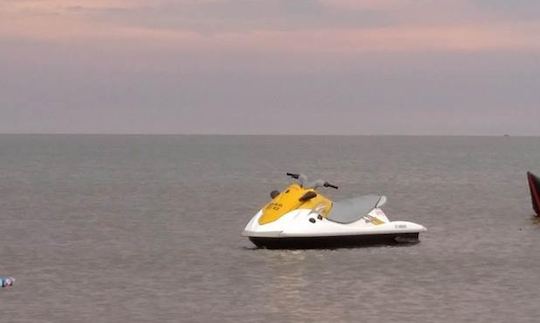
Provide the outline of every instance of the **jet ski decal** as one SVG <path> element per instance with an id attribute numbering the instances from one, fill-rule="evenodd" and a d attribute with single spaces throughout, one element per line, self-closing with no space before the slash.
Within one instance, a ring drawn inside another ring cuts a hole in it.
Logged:
<path id="1" fill-rule="evenodd" d="M 536 176 L 530 172 L 527 172 L 527 176 L 531 195 L 532 204 L 533 208 L 536 213 L 537 216 L 540 216 L 540 179 Z"/>
<path id="2" fill-rule="evenodd" d="M 371 215 L 368 215 L 364 217 L 364 219 L 366 223 L 370 223 L 374 225 L 380 225 L 386 223 L 380 219 L 376 217 Z"/>

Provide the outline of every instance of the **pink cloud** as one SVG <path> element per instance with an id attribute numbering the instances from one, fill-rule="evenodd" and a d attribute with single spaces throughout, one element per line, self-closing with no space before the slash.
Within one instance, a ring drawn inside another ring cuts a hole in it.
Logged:
<path id="1" fill-rule="evenodd" d="M 29 11 L 45 13 L 50 12 L 56 12 L 75 7 L 92 8 L 105 8 L 116 7 L 129 8 L 138 7 L 149 3 L 145 0 L 94 0 L 90 1 L 84 0 L 23 0 L 21 1 L 10 1 L 0 4 L 0 8 L 6 11 L 9 11 L 13 13 L 18 12 L 27 12 Z"/>
<path id="2" fill-rule="evenodd" d="M 540 27 L 540 23 L 532 23 L 517 25 L 513 24 L 487 25 L 407 26 L 380 28 L 354 29 L 332 29 L 285 32 L 263 31 L 241 34 L 220 34 L 215 37 L 224 44 L 236 47 L 252 48 L 310 53 L 325 52 L 345 54 L 349 53 L 385 51 L 457 51 L 506 50 L 540 50 L 540 43 L 537 39 L 535 31 Z"/>
<path id="3" fill-rule="evenodd" d="M 24 10 L 37 10 L 41 12 L 65 7 L 69 5 L 80 5 L 105 8 L 111 6 L 141 6 L 149 2 L 142 0 L 95 0 L 91 2 L 78 0 L 30 0 L 18 2 L 10 2 L 11 6 L 3 6 L 10 9 L 0 12 L 0 37 L 9 38 L 21 38 L 55 42 L 81 42 L 88 46 L 109 46 L 119 41 L 132 43 L 144 49 L 165 47 L 171 50 L 197 52 L 260 52 L 264 51 L 290 53 L 313 54 L 322 53 L 353 54 L 361 52 L 440 51 L 524 50 L 540 51 L 540 44 L 536 31 L 540 29 L 540 22 L 534 21 L 529 22 L 449 23 L 436 23 L 430 22 L 397 25 L 381 28 L 370 27 L 360 28 L 320 28 L 285 30 L 269 30 L 261 27 L 238 32 L 224 31 L 205 34 L 187 29 L 150 28 L 92 20 L 82 15 L 71 14 L 41 15 L 25 14 Z M 412 0 L 321 0 L 324 4 L 343 7 L 352 6 L 356 8 L 387 8 L 408 5 Z M 193 0 L 183 0 L 187 3 Z"/>
<path id="4" fill-rule="evenodd" d="M 350 10 L 378 10 L 393 9 L 402 7 L 413 4 L 415 2 L 411 0 L 318 0 L 322 5 L 327 7 L 334 8 Z"/>
<path id="5" fill-rule="evenodd" d="M 287 31 L 255 30 L 247 32 L 223 32 L 211 34 L 203 34 L 189 30 L 144 28 L 120 26 L 111 24 L 90 22 L 74 17 L 26 17 L 17 19 L 1 19 L 0 24 L 0 36 L 62 42 L 69 41 L 79 41 L 86 42 L 99 41 L 118 40 L 138 42 L 143 46 L 165 46 L 179 50 L 195 51 L 199 50 L 230 51 L 271 51 L 313 53 L 349 53 L 379 51 L 474 51 L 500 49 L 507 50 L 540 50 L 540 42 L 535 32 L 540 28 L 540 22 L 516 24 L 482 24 L 431 26 L 401 26 L 381 28 L 342 29 L 322 29 Z"/>

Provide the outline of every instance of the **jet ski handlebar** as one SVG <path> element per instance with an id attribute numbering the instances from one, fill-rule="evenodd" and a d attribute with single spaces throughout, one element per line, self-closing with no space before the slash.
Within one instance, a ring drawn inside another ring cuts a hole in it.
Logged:
<path id="1" fill-rule="evenodd" d="M 324 182 L 323 186 L 326 187 L 335 188 L 333 189 L 338 189 L 338 186 L 336 185 L 334 185 L 328 182 Z"/>
<path id="2" fill-rule="evenodd" d="M 291 173 L 287 172 L 286 175 L 295 179 L 298 179 L 300 175 L 300 174 Z"/>
<path id="3" fill-rule="evenodd" d="M 314 182 L 310 183 L 308 183 L 308 179 L 306 175 L 302 174 L 293 173 L 287 172 L 286 175 L 295 179 L 303 186 L 305 184 L 313 188 L 323 187 L 327 187 L 331 188 L 338 189 L 338 186 L 330 183 L 326 181 L 320 180 L 320 179 Z"/>
<path id="4" fill-rule="evenodd" d="M 304 184 L 307 183 L 308 179 L 306 175 L 299 173 L 293 173 L 287 172 L 286 175 L 291 177 L 297 180 L 299 184 L 303 187 Z"/>

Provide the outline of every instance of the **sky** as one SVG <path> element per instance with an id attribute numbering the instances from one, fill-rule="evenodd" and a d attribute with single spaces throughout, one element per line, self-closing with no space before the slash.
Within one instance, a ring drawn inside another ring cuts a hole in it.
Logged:
<path id="1" fill-rule="evenodd" d="M 211 134 L 479 135 L 540 135 L 540 0 L 133 0 L 0 0 L 0 133 L 88 133 Z"/>

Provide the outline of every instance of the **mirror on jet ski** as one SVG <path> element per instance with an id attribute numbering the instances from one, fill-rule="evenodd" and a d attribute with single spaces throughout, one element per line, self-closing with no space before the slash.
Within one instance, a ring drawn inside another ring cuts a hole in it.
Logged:
<path id="1" fill-rule="evenodd" d="M 273 190 L 270 194 L 271 198 L 273 199 L 277 197 L 280 193 L 279 191 L 275 190 Z"/>
<path id="2" fill-rule="evenodd" d="M 317 197 L 317 193 L 313 191 L 309 191 L 299 198 L 300 203 L 301 202 L 305 202 L 310 200 L 316 197 Z"/>

